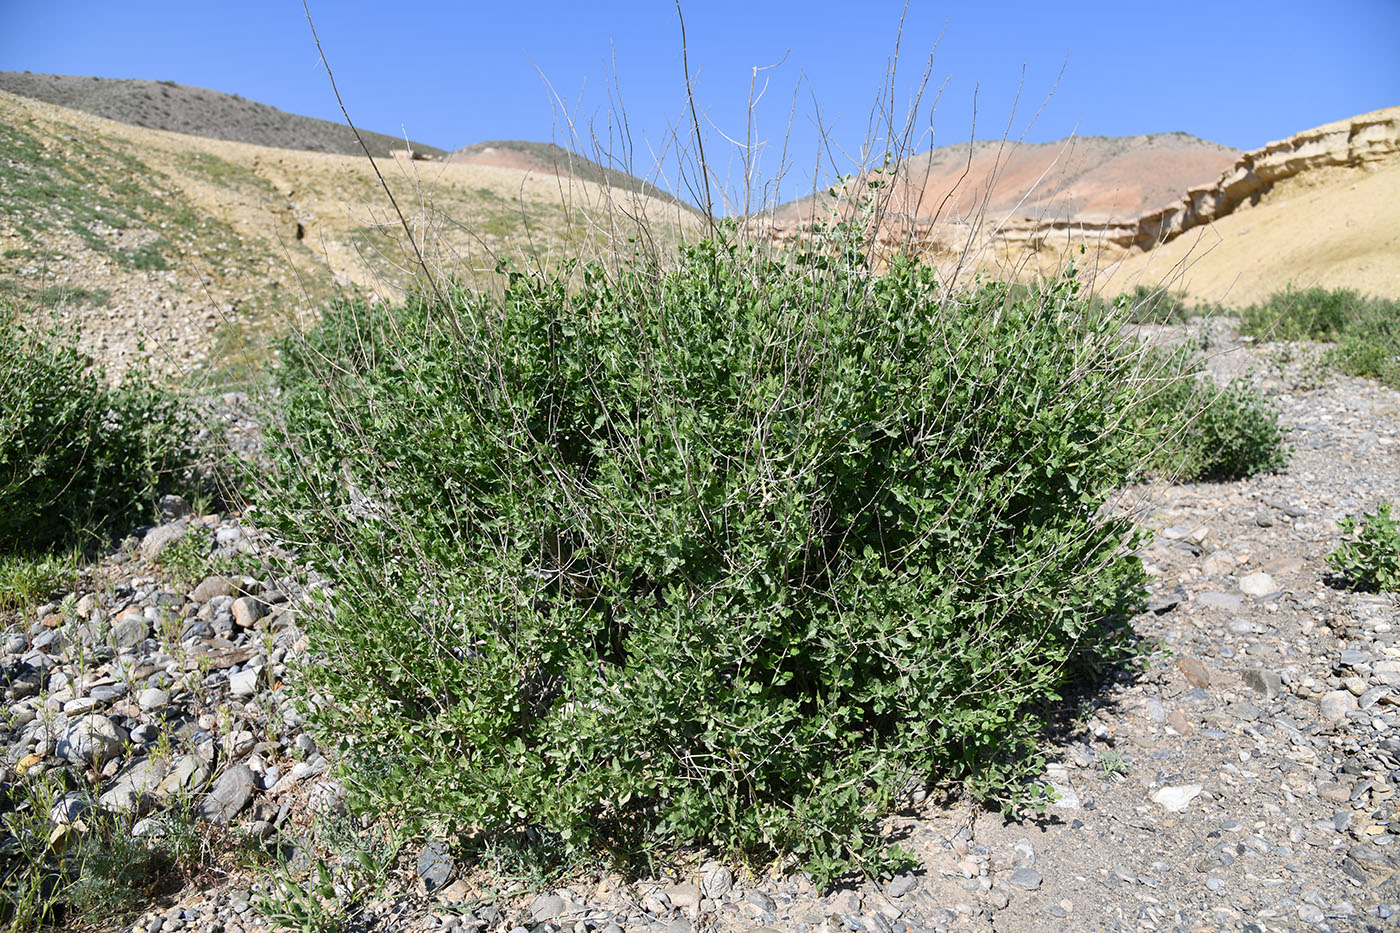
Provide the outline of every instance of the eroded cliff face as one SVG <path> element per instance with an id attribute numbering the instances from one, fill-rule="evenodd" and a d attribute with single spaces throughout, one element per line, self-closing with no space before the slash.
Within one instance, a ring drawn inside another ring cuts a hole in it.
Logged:
<path id="1" fill-rule="evenodd" d="M 1371 163 L 1400 159 L 1400 107 L 1392 107 L 1315 128 L 1244 154 L 1214 185 L 1190 190 L 1177 205 L 1141 217 L 1133 227 L 1130 239 L 1118 245 L 1147 249 L 1171 239 L 1192 228 L 1208 223 L 1230 213 L 1246 201 L 1255 201 L 1280 182 L 1308 172 L 1331 167 L 1358 167 Z"/>
<path id="2" fill-rule="evenodd" d="M 1032 272 L 1049 272 L 1084 247 L 1094 251 L 1098 262 L 1110 262 L 1154 249 L 1195 228 L 1207 225 L 1265 197 L 1279 184 L 1326 169 L 1375 167 L 1400 162 L 1400 107 L 1391 107 L 1311 129 L 1242 155 L 1211 184 L 1191 188 L 1171 204 L 1135 217 L 1115 219 L 1082 216 L 1056 220 L 1048 210 L 1037 216 L 997 215 L 991 211 L 956 221 L 920 217 L 911 212 L 890 210 L 881 215 L 873 237 L 877 250 L 910 252 L 944 261 L 950 257 L 979 268 L 995 267 Z M 780 242 L 804 238 L 808 225 L 770 219 L 761 222 L 762 232 Z"/>

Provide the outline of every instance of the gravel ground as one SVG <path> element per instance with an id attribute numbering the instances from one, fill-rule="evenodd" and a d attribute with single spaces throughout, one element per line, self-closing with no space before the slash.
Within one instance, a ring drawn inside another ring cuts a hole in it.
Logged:
<path id="1" fill-rule="evenodd" d="M 751 877 L 730 866 L 699 862 L 657 878 L 587 877 L 561 888 L 502 894 L 489 888 L 482 868 L 460 864 L 431 841 L 402 850 L 381 897 L 358 906 L 343 928 L 369 930 L 716 931 L 1135 930 L 1356 930 L 1389 928 L 1400 911 L 1400 651 L 1397 600 L 1344 589 L 1323 560 L 1338 541 L 1337 520 L 1400 496 L 1400 394 L 1371 382 L 1330 376 L 1318 381 L 1305 353 L 1252 349 L 1227 341 L 1212 366 L 1224 374 L 1254 364 L 1277 396 L 1296 451 L 1284 472 L 1234 483 L 1178 485 L 1155 491 L 1141 521 L 1157 534 L 1143 553 L 1154 582 L 1152 606 L 1134 624 L 1154 649 L 1144 669 L 1087 698 L 1073 725 L 1054 737 L 1046 775 L 1060 796 L 1045 816 L 1016 823 L 962 801 L 933 800 L 888 821 L 887 831 L 920 861 L 909 875 L 821 894 L 800 876 Z M 318 586 L 255 570 L 176 584 L 163 562 L 182 538 L 198 535 L 214 558 L 247 561 L 262 549 L 257 531 L 234 516 L 192 516 L 172 500 L 167 523 L 142 532 L 92 569 L 71 600 L 31 608 L 6 632 L 0 663 L 9 713 L 7 775 L 71 767 L 110 808 L 127 810 L 138 833 L 158 826 L 160 814 L 183 799 L 206 825 L 227 825 L 295 857 L 315 821 L 336 817 L 343 798 L 326 755 L 302 729 L 282 676 L 310 647 L 296 624 L 298 602 Z M 230 933 L 269 927 L 252 902 L 258 878 L 236 870 L 167 898 L 128 929 Z M 245 455 L 251 455 L 247 415 L 232 398 L 228 409 Z"/>

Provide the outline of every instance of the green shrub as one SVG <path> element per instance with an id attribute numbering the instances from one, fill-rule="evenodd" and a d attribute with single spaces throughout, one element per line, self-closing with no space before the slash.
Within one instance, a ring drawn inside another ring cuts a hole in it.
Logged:
<path id="1" fill-rule="evenodd" d="M 1400 303 L 1382 303 L 1378 302 L 1353 321 L 1339 339 L 1337 347 L 1328 355 L 1328 363 L 1351 375 L 1375 379 L 1391 387 L 1400 388 Z"/>
<path id="2" fill-rule="evenodd" d="M 1349 321 L 1366 306 L 1366 299 L 1354 290 L 1315 287 L 1300 291 L 1289 288 L 1271 295 L 1260 304 L 1248 306 L 1241 314 L 1242 332 L 1269 339 L 1288 340 L 1333 340 L 1346 329 Z"/>
<path id="3" fill-rule="evenodd" d="M 1328 561 L 1335 569 L 1361 588 L 1392 592 L 1400 591 L 1400 525 L 1392 516 L 1392 505 L 1386 501 L 1380 505 L 1375 514 L 1365 514 L 1361 523 L 1349 516 L 1339 521 L 1339 529 L 1347 539 L 1328 555 Z"/>
<path id="4" fill-rule="evenodd" d="M 1141 425 L 1135 429 L 1152 437 L 1156 449 L 1149 466 L 1157 476 L 1182 481 L 1225 481 L 1239 479 L 1276 469 L 1286 464 L 1290 452 L 1285 440 L 1287 431 L 1279 425 L 1276 405 L 1243 379 L 1236 379 L 1221 387 L 1204 370 L 1200 355 L 1185 345 L 1170 349 L 1152 346 L 1145 349 L 1142 380 L 1147 389 L 1147 401 L 1142 410 Z M 1119 298 L 1120 307 L 1127 309 L 1127 299 Z"/>
<path id="5" fill-rule="evenodd" d="M 1289 450 L 1273 404 L 1243 380 L 1235 380 L 1222 387 L 1196 371 L 1200 365 L 1192 361 L 1179 369 L 1165 368 L 1170 383 L 1154 400 L 1159 425 L 1168 425 L 1174 417 L 1182 423 L 1176 428 L 1160 426 L 1166 439 L 1156 462 L 1161 473 L 1179 480 L 1235 480 L 1276 469 L 1288 462 Z"/>
<path id="6" fill-rule="evenodd" d="M 818 877 L 885 866 L 872 825 L 913 784 L 962 785 L 978 798 L 1027 805 L 1045 707 L 1068 676 L 1127 654 L 1125 623 L 1144 595 L 1132 526 L 1105 504 L 1142 470 L 1157 432 L 1137 430 L 1150 416 L 1141 352 L 1122 334 L 1120 308 L 1085 303 L 1069 278 L 1013 295 L 998 282 L 947 296 L 929 268 L 898 259 L 881 276 L 821 251 L 779 261 L 723 240 L 685 248 L 677 269 L 576 267 L 566 279 L 512 273 L 504 293 L 384 308 L 341 302 L 311 334 L 282 346 L 282 421 L 268 433 L 276 465 L 259 498 L 263 520 L 335 584 L 305 623 L 321 654 L 301 672 L 324 734 L 341 744 L 345 779 L 357 799 L 406 821 L 543 837 L 568 850 L 625 856 L 651 846 L 702 845 L 759 859 L 790 853 Z"/>
<path id="7" fill-rule="evenodd" d="M 1338 345 L 1326 356 L 1327 363 L 1348 374 L 1376 379 L 1393 387 L 1400 387 L 1400 301 L 1364 297 L 1353 290 L 1315 287 L 1304 291 L 1288 290 L 1274 294 L 1261 304 L 1247 308 L 1241 314 L 1241 332 L 1266 339 L 1327 341 Z"/>
<path id="8" fill-rule="evenodd" d="M 9 555 L 0 553 L 0 615 L 29 608 L 47 600 L 61 587 L 77 578 L 81 554 L 74 552 L 62 555 L 48 553 L 37 555 Z"/>
<path id="9" fill-rule="evenodd" d="M 102 371 L 70 341 L 26 326 L 0 305 L 0 553 L 39 553 L 56 545 L 90 543 L 91 536 L 126 531 L 145 514 L 187 461 L 191 423 L 177 399 L 137 374 L 114 387 L 106 385 Z"/>

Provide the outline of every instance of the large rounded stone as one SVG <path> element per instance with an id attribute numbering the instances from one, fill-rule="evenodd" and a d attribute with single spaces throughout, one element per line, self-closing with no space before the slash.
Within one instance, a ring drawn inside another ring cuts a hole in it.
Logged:
<path id="1" fill-rule="evenodd" d="M 57 754 L 75 765 L 90 765 L 99 768 L 120 753 L 127 739 L 126 731 L 104 716 L 94 714 L 81 717 L 69 725 L 60 737 L 55 748 Z"/>
<path id="2" fill-rule="evenodd" d="M 1323 719 L 1332 723 L 1339 723 L 1346 719 L 1349 712 L 1358 708 L 1357 700 L 1350 692 L 1343 690 L 1329 692 L 1324 695 L 1319 702 L 1320 711 Z"/>

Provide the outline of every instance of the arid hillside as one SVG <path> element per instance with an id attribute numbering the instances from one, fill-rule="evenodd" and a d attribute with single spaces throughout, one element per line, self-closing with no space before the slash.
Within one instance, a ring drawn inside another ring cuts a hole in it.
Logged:
<path id="1" fill-rule="evenodd" d="M 1146 222 L 1161 225 L 1165 243 L 1106 266 L 1100 283 L 1110 291 L 1131 290 L 1135 285 L 1168 283 L 1199 300 L 1239 305 L 1256 301 L 1283 287 L 1343 287 L 1382 297 L 1400 297 L 1400 107 L 1392 107 L 1311 129 L 1244 155 L 1213 186 L 1188 193 L 1177 209 Z"/>
<path id="2" fill-rule="evenodd" d="M 1084 137 L 1037 144 L 995 141 L 981 141 L 941 147 L 902 159 L 885 178 L 891 193 L 886 209 L 894 215 L 924 222 L 967 222 L 981 215 L 994 224 L 1008 218 L 1032 218 L 1065 222 L 1125 220 L 1169 205 L 1191 186 L 1214 178 L 1237 159 L 1239 151 L 1180 132 L 1126 137 Z M 800 222 L 830 210 L 834 199 L 824 194 L 785 205 L 774 215 L 780 223 Z M 856 179 L 845 189 L 858 196 L 868 179 Z"/>
<path id="3" fill-rule="evenodd" d="M 422 282 L 423 272 L 372 166 L 364 157 L 287 150 L 135 127 L 0 91 L 0 295 L 52 310 L 99 356 L 120 368 L 140 356 L 167 373 L 235 377 L 282 322 L 316 312 L 333 293 L 350 287 L 391 299 Z M 500 167 L 413 161 L 402 157 L 378 163 L 435 276 L 466 279 L 491 273 L 499 258 L 548 263 L 567 256 L 586 255 L 624 241 L 642 223 L 664 242 L 697 222 L 689 208 L 588 182 Z"/>
<path id="4" fill-rule="evenodd" d="M 989 144 L 944 148 L 849 181 L 840 196 L 794 202 L 770 215 L 750 218 L 751 228 L 780 242 L 800 240 L 818 222 L 864 209 L 879 252 L 911 252 L 939 265 L 948 279 L 981 269 L 1018 278 L 1057 274 L 1071 259 L 1098 271 L 1097 285 L 1110 293 L 1166 285 L 1202 300 L 1246 304 L 1290 285 L 1344 287 L 1383 297 L 1400 296 L 1400 106 L 1369 113 L 1305 131 L 1244 154 L 1180 134 L 1062 142 L 1035 147 Z"/>
<path id="5" fill-rule="evenodd" d="M 351 129 L 345 124 L 294 114 L 232 94 L 164 81 L 8 72 L 0 72 L 0 90 L 131 125 L 279 148 L 356 155 L 363 152 Z M 404 138 L 360 129 L 360 136 L 375 156 L 387 156 L 392 149 L 406 147 Z M 410 148 L 429 155 L 443 155 L 442 150 L 413 141 Z"/>
<path id="6" fill-rule="evenodd" d="M 640 193 L 664 202 L 682 203 L 670 193 L 615 166 L 602 164 L 553 143 L 544 143 L 521 140 L 498 140 L 476 143 L 448 154 L 443 161 L 454 164 L 508 168 L 532 173 L 565 177 L 606 185 L 617 190 Z"/>

